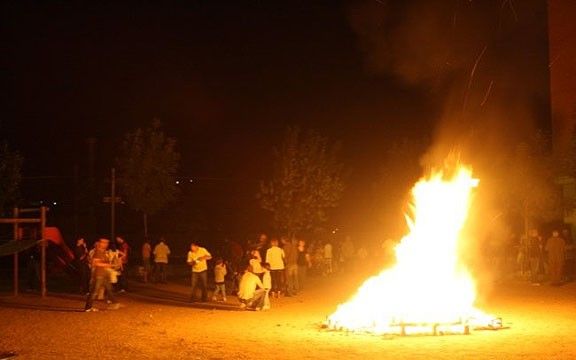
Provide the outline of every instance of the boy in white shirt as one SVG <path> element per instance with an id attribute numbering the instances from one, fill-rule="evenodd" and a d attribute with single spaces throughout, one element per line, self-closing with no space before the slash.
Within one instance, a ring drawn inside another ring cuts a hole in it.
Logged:
<path id="1" fill-rule="evenodd" d="M 212 299 L 213 301 L 217 301 L 217 297 L 218 293 L 221 293 L 223 303 L 227 301 L 226 297 L 225 278 L 227 271 L 226 265 L 222 258 L 218 258 L 214 267 L 214 276 L 215 288 Z"/>
<path id="2" fill-rule="evenodd" d="M 270 264 L 270 268 L 272 280 L 272 286 L 271 293 L 272 297 L 279 297 L 283 287 L 284 264 L 285 254 L 283 249 L 278 246 L 278 239 L 271 239 L 271 246 L 266 252 L 266 263 Z"/>

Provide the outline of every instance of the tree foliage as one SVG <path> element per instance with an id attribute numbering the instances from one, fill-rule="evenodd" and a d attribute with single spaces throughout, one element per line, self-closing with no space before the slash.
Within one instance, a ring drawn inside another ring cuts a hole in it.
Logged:
<path id="1" fill-rule="evenodd" d="M 534 136 L 530 141 L 519 144 L 511 158 L 507 176 L 508 210 L 521 216 L 524 220 L 525 231 L 539 222 L 557 220 L 562 218 L 562 201 L 560 187 L 555 183 L 557 162 L 549 150 L 549 137 L 539 133 Z"/>
<path id="2" fill-rule="evenodd" d="M 122 146 L 120 156 L 116 159 L 119 172 L 119 184 L 126 199 L 129 207 L 144 214 L 145 228 L 146 230 L 146 215 L 153 215 L 175 199 L 178 193 L 175 178 L 179 165 L 180 155 L 176 148 L 176 140 L 164 134 L 159 120 L 154 120 L 150 126 L 144 129 L 140 128 L 126 135 Z"/>
<path id="3" fill-rule="evenodd" d="M 341 197 L 344 187 L 343 176 L 343 167 L 337 157 L 339 146 L 331 143 L 328 139 L 313 131 L 309 131 L 304 134 L 299 128 L 288 128 L 280 148 L 275 149 L 275 166 L 271 180 L 261 182 L 260 190 L 258 194 L 262 208 L 273 213 L 273 221 L 276 229 L 290 235 L 306 231 L 313 230 L 328 220 L 328 210 L 337 206 Z"/>
<path id="4" fill-rule="evenodd" d="M 7 143 L 3 142 L 0 145 L 0 213 L 6 206 L 13 205 L 18 200 L 19 194 L 19 188 L 21 180 L 21 171 L 23 162 L 23 158 L 18 152 L 10 150 Z"/>

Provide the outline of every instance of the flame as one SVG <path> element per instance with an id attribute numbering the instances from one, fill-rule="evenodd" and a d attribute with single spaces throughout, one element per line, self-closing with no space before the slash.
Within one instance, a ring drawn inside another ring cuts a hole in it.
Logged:
<path id="1" fill-rule="evenodd" d="M 455 326 L 467 325 L 469 320 L 487 317 L 474 307 L 476 296 L 476 285 L 470 273 L 459 258 L 459 248 L 464 240 L 462 234 L 471 202 L 473 190 L 478 184 L 478 180 L 472 177 L 472 170 L 463 166 L 459 166 L 449 177 L 442 171 L 435 172 L 427 178 L 421 179 L 412 190 L 411 216 L 406 218 L 410 231 L 395 248 L 397 262 L 394 267 L 382 271 L 379 275 L 369 278 L 349 301 L 338 306 L 337 311 L 328 318 L 328 326 L 335 329 L 358 330 L 380 333 L 397 333 L 403 324 L 411 324 L 412 329 L 434 324 L 444 326 L 451 324 Z"/>

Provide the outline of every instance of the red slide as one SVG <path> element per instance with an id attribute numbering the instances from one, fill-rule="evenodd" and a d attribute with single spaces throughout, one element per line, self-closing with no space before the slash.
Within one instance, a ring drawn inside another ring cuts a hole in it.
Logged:
<path id="1" fill-rule="evenodd" d="M 50 253 L 55 259 L 58 267 L 64 268 L 68 268 L 71 266 L 74 259 L 74 254 L 65 242 L 60 231 L 58 227 L 46 227 L 44 230 L 43 238 L 48 240 L 48 248 L 50 249 Z"/>

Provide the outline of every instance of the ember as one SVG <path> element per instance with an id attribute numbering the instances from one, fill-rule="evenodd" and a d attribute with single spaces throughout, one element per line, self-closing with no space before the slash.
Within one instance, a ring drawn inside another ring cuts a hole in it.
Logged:
<path id="1" fill-rule="evenodd" d="M 366 280 L 351 300 L 338 306 L 337 310 L 327 320 L 326 327 L 337 330 L 369 332 L 376 334 L 467 334 L 471 328 L 488 328 L 499 322 L 493 317 L 485 314 L 474 306 L 476 298 L 476 284 L 470 273 L 459 257 L 459 249 L 466 240 L 461 232 L 466 222 L 473 190 L 478 184 L 478 180 L 472 177 L 471 169 L 459 165 L 456 170 L 448 174 L 438 171 L 419 181 L 412 190 L 412 214 L 406 217 L 410 231 L 395 248 L 397 263 L 393 268 L 384 270 L 378 275 Z"/>

